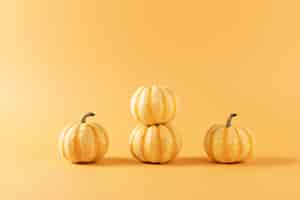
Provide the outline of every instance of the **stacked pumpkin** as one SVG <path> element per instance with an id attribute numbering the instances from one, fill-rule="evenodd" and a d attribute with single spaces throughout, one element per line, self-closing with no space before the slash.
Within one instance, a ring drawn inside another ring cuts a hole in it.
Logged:
<path id="1" fill-rule="evenodd" d="M 176 130 L 170 122 L 173 120 L 176 114 L 176 99 L 174 94 L 170 89 L 154 85 L 150 87 L 141 87 L 137 89 L 131 99 L 130 109 L 133 116 L 139 123 L 132 131 L 129 141 L 131 154 L 139 161 L 147 163 L 166 163 L 174 159 L 181 149 L 181 140 Z"/>

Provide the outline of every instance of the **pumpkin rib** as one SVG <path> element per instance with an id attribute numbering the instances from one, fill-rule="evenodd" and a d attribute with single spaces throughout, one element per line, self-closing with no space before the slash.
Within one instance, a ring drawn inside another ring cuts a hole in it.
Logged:
<path id="1" fill-rule="evenodd" d="M 210 149 L 209 144 L 210 140 L 209 139 L 211 138 L 209 138 L 213 132 L 214 129 L 214 132 L 217 127 L 216 123 L 215 125 L 212 125 L 208 130 L 205 136 L 204 141 L 204 149 L 208 156 L 211 156 L 211 152 L 209 151 Z"/>
<path id="2" fill-rule="evenodd" d="M 161 117 L 159 121 L 161 121 L 161 122 L 165 121 L 166 116 L 167 112 L 167 100 L 163 90 L 159 87 L 158 88 L 161 94 L 162 98 L 163 111 L 161 115 Z"/>
<path id="3" fill-rule="evenodd" d="M 81 151 L 80 156 L 81 154 L 80 162 L 90 162 L 95 161 L 98 154 L 98 149 L 97 147 L 99 143 L 97 141 L 97 132 L 94 132 L 98 130 L 94 130 L 88 123 L 82 124 L 83 127 L 84 125 L 84 130 L 79 131 L 78 137 L 79 137 L 77 141 L 79 144 L 80 149 Z M 83 145 L 83 141 L 81 140 L 84 138 L 90 138 L 90 141 L 93 143 L 89 145 Z"/>
<path id="4" fill-rule="evenodd" d="M 94 156 L 92 160 L 93 160 L 97 161 L 101 159 L 102 155 L 101 150 L 101 145 L 99 137 L 99 133 L 94 125 L 90 123 L 91 124 L 87 124 L 87 127 L 91 128 L 92 132 L 92 133 L 94 136 L 94 141 L 96 152 L 95 150 Z"/>
<path id="5" fill-rule="evenodd" d="M 103 156 L 106 152 L 107 153 L 109 146 L 109 138 L 108 138 L 106 130 L 101 125 L 97 123 L 95 123 L 91 122 L 93 123 L 89 123 L 92 124 L 100 130 L 99 133 L 100 134 L 102 134 L 104 136 L 105 140 L 104 151 L 102 152 Z"/>
<path id="6" fill-rule="evenodd" d="M 160 129 L 160 128 L 161 127 L 157 126 L 157 131 L 156 135 L 157 133 L 158 143 L 159 148 L 158 152 L 159 162 L 162 162 L 162 146 L 161 137 L 160 132 L 161 134 Z"/>
<path id="7" fill-rule="evenodd" d="M 141 154 L 142 160 L 147 161 L 147 158 L 145 154 L 145 139 L 148 129 L 147 131 L 147 127 L 141 127 L 142 130 L 142 128 L 144 129 L 142 134 L 143 134 L 141 138 L 140 145 Z"/>
<path id="8" fill-rule="evenodd" d="M 70 131 L 71 133 L 72 128 L 74 125 L 72 126 L 71 127 L 67 129 L 65 134 L 63 144 L 64 142 L 63 147 L 63 151 L 66 159 L 69 160 L 71 159 L 69 155 L 69 151 L 66 149 L 69 149 L 69 141 L 68 143 L 69 138 L 68 140 L 70 133 L 71 135 Z"/>
<path id="9" fill-rule="evenodd" d="M 64 140 L 65 134 L 63 131 L 59 136 L 58 149 L 60 159 L 61 158 L 65 158 L 64 145 Z"/>
<path id="10" fill-rule="evenodd" d="M 67 145 L 65 150 L 67 150 L 66 153 L 67 156 L 69 160 L 73 161 L 71 162 L 76 162 L 77 158 L 76 155 L 73 155 L 77 152 L 75 152 L 75 148 L 76 148 L 74 144 L 75 143 L 74 139 L 75 141 L 75 135 L 77 131 L 78 128 L 76 127 L 79 125 L 75 124 L 72 128 L 69 129 L 69 131 L 66 136 L 66 140 L 67 144 L 65 145 Z"/>
<path id="11" fill-rule="evenodd" d="M 136 130 L 136 126 L 131 132 L 129 138 L 128 142 L 129 140 L 128 145 L 129 143 L 129 149 L 132 155 L 133 155 L 133 145 L 132 145 L 134 137 L 135 137 Z"/>
<path id="12" fill-rule="evenodd" d="M 64 148 L 66 157 L 67 159 L 72 161 L 73 163 L 76 159 L 74 157 L 74 147 L 73 143 L 74 141 L 74 137 L 73 135 L 75 131 L 76 133 L 77 127 L 79 125 L 75 124 L 70 128 L 69 129 L 67 133 L 66 132 L 65 141 Z"/>
<path id="13" fill-rule="evenodd" d="M 140 92 L 142 88 L 143 87 L 139 87 L 139 88 L 135 90 L 130 100 L 130 112 L 132 116 L 136 119 L 137 119 L 135 109 L 136 101 L 137 97 Z"/>
<path id="14" fill-rule="evenodd" d="M 176 136 L 172 128 L 170 127 L 168 126 L 170 125 L 166 125 L 166 127 L 171 134 L 172 139 L 173 143 L 172 148 L 172 154 L 170 158 L 170 161 L 174 159 L 178 153 L 180 147 L 179 147 L 177 143 Z"/>
<path id="15" fill-rule="evenodd" d="M 171 121 L 172 115 L 173 114 L 172 111 L 173 107 L 171 107 L 172 102 L 170 102 L 172 98 L 172 97 L 168 92 L 166 89 L 167 88 L 163 88 L 161 89 L 165 92 L 164 93 L 166 100 L 166 111 L 167 109 L 164 121 L 164 123 L 170 121 Z"/>
<path id="16" fill-rule="evenodd" d="M 244 149 L 242 141 L 238 128 L 234 127 L 235 132 L 238 139 L 239 152 L 237 157 L 237 161 L 238 161 L 242 160 L 242 156 Z"/>
<path id="17" fill-rule="evenodd" d="M 152 108 L 152 87 L 149 87 L 148 90 L 148 95 L 147 102 L 148 100 L 147 109 L 149 113 L 149 115 L 148 115 L 150 119 L 150 124 L 156 123 L 155 122 L 155 121 Z"/>
<path id="18" fill-rule="evenodd" d="M 243 128 L 243 129 L 246 134 L 248 138 L 249 146 L 249 151 L 247 155 L 245 157 L 247 158 L 251 156 L 252 156 L 253 150 L 253 143 L 252 138 L 250 134 L 248 129 Z"/>
<path id="19" fill-rule="evenodd" d="M 137 111 L 139 118 L 140 122 L 147 125 L 149 120 L 149 110 L 148 106 L 149 102 L 148 92 L 149 88 L 147 87 L 145 87 L 142 91 L 140 95 L 136 105 L 137 109 Z"/>
<path id="20" fill-rule="evenodd" d="M 209 134 L 208 141 L 208 152 L 209 152 L 208 156 L 211 156 L 209 157 L 213 160 L 211 161 L 216 161 L 216 158 L 214 154 L 214 146 L 213 148 L 214 136 L 215 134 L 219 128 L 216 124 L 215 127 L 210 130 L 212 131 L 207 134 Z"/>
<path id="21" fill-rule="evenodd" d="M 229 132 L 228 128 L 224 128 L 223 132 L 224 136 L 223 141 L 223 145 L 222 143 L 223 147 L 222 160 L 226 161 L 229 160 L 227 161 L 232 160 L 228 157 L 230 157 L 229 154 L 228 146 L 229 146 L 228 144 Z"/>
<path id="22" fill-rule="evenodd" d="M 211 144 L 212 151 L 211 149 L 212 154 L 214 157 L 214 161 L 221 163 L 225 162 L 224 161 L 224 154 L 225 136 L 224 132 L 226 128 L 225 126 L 220 126 L 213 132 L 212 137 L 212 146 Z M 216 144 L 215 143 L 215 142 L 217 139 L 221 142 Z M 218 151 L 219 154 L 217 154 L 217 149 Z M 221 138 L 217 138 L 217 136 L 219 137 Z"/>
<path id="23" fill-rule="evenodd" d="M 138 160 L 141 162 L 143 162 L 143 160 L 139 158 L 139 157 L 135 152 L 133 147 L 135 138 L 138 133 L 138 131 L 139 127 L 137 127 L 133 130 L 132 135 L 132 137 L 129 143 L 130 147 L 130 151 L 133 156 Z"/>
<path id="24" fill-rule="evenodd" d="M 213 161 L 216 161 L 216 157 L 214 153 L 214 149 L 215 151 L 214 146 L 214 138 L 215 134 L 213 133 L 211 133 L 209 139 L 210 137 L 209 142 L 210 140 L 209 147 L 209 152 L 211 152 L 211 155 L 210 156 Z M 216 130 L 217 132 L 217 129 Z"/>
<path id="25" fill-rule="evenodd" d="M 141 94 L 142 94 L 145 88 L 143 87 L 142 86 L 139 92 L 138 92 L 136 97 L 135 98 L 133 105 L 134 107 L 134 111 L 136 118 L 138 121 L 142 121 L 141 118 L 140 113 L 139 115 L 138 105 L 140 101 Z"/>
<path id="26" fill-rule="evenodd" d="M 82 155 L 81 150 L 81 146 L 79 144 L 79 136 L 80 126 L 79 124 L 75 132 L 74 133 L 74 151 L 77 162 L 76 160 L 77 163 L 79 159 L 79 162 L 82 158 L 80 157 L 82 157 L 81 153 Z"/>
<path id="27" fill-rule="evenodd" d="M 173 107 L 171 115 L 169 121 L 173 120 L 175 117 L 177 111 L 175 110 L 177 110 L 176 107 L 176 100 L 175 96 L 172 91 L 168 88 L 164 88 L 165 90 L 170 96 L 173 102 Z"/>
<path id="28" fill-rule="evenodd" d="M 61 131 L 59 139 L 58 147 L 60 156 L 64 158 L 66 158 L 64 147 L 65 139 L 66 134 L 71 127 L 74 126 L 74 123 L 71 123 L 69 124 Z"/>

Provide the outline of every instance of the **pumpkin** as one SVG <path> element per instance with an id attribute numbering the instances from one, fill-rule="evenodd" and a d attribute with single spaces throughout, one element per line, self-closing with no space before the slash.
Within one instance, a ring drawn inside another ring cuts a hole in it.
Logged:
<path id="1" fill-rule="evenodd" d="M 142 123 L 146 125 L 150 125 L 166 123 L 170 121 L 175 117 L 176 109 L 176 100 L 174 95 L 172 91 L 168 88 L 160 87 L 154 85 L 150 87 L 141 87 L 137 89 L 131 99 L 131 105 L 130 103 L 131 112 L 134 118 Z"/>
<path id="2" fill-rule="evenodd" d="M 205 138 L 204 143 L 204 147 L 207 154 L 209 158 L 213 161 L 221 163 L 234 163 L 243 161 L 250 157 L 252 153 L 253 149 L 253 140 L 251 135 L 249 129 L 245 128 L 240 128 L 232 126 L 231 122 L 233 118 L 238 115 L 234 113 L 229 116 L 226 125 L 222 125 L 216 124 L 212 126 L 208 131 Z"/>
<path id="3" fill-rule="evenodd" d="M 130 150 L 132 155 L 138 160 L 142 162 L 149 163 L 165 163 L 174 159 L 179 152 L 181 148 L 181 140 L 179 136 L 172 126 L 168 124 L 169 125 L 158 125 L 146 126 L 140 123 L 132 132 L 129 140 Z"/>
<path id="4" fill-rule="evenodd" d="M 58 145 L 60 156 L 74 163 L 84 163 L 95 162 L 101 159 L 107 151 L 108 147 L 108 138 L 105 131 L 103 127 L 96 123 L 92 122 L 88 122 L 85 120 L 89 117 L 96 115 L 93 113 L 86 113 L 82 118 L 80 122 L 69 125 L 64 128 L 61 133 L 59 139 L 59 145 Z"/>

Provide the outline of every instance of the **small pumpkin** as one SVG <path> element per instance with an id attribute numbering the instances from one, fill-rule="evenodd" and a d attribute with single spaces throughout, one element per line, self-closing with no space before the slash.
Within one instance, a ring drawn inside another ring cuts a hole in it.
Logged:
<path id="1" fill-rule="evenodd" d="M 150 87 L 142 87 L 138 88 L 134 94 L 131 99 L 131 104 L 130 106 L 133 117 L 137 120 L 146 125 L 150 125 L 166 123 L 170 121 L 175 117 L 176 111 L 176 100 L 175 96 L 171 90 L 167 88 L 154 85 Z"/>
<path id="2" fill-rule="evenodd" d="M 166 125 L 158 125 L 146 126 L 140 123 L 132 132 L 129 140 L 130 150 L 132 155 L 138 160 L 142 162 L 149 163 L 165 163 L 174 159 L 179 152 L 181 148 L 181 139 L 177 133 L 172 126 L 168 124 Z"/>
<path id="3" fill-rule="evenodd" d="M 216 124 L 211 127 L 208 131 L 205 138 L 204 143 L 204 147 L 207 154 L 209 158 L 213 161 L 221 163 L 234 163 L 243 161 L 250 157 L 252 153 L 253 149 L 253 140 L 249 130 L 250 129 L 234 127 L 231 123 L 233 118 L 237 116 L 237 114 L 233 113 L 228 118 L 226 125 L 222 125 Z"/>
<path id="4" fill-rule="evenodd" d="M 82 117 L 81 121 L 67 126 L 62 131 L 59 138 L 59 144 L 58 146 L 60 155 L 66 159 L 71 161 L 73 163 L 84 163 L 95 162 L 99 160 L 105 156 L 103 155 L 107 152 L 108 146 L 108 138 L 105 131 L 103 127 L 96 123 L 86 121 L 87 117 L 88 118 L 96 115 L 93 113 L 89 112 Z"/>

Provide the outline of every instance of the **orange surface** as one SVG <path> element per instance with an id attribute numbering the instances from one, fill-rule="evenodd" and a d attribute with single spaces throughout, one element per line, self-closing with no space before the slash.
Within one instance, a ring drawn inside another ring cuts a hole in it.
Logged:
<path id="1" fill-rule="evenodd" d="M 299 2 L 290 0 L 240 1 L 235 0 L 219 1 L 161 1 L 131 0 L 127 1 L 67 0 L 63 1 L 14 0 L 0 2 L 0 81 L 1 89 L 0 142 L 1 170 L 0 193 L 1 199 L 50 199 L 221 199 L 281 199 L 286 198 L 299 199 L 300 167 L 299 127 L 300 95 L 298 90 L 300 67 L 300 49 Z M 153 83 L 166 85 L 173 89 L 180 98 L 180 109 L 173 124 L 182 132 L 183 148 L 177 160 L 171 165 L 142 165 L 133 160 L 129 152 L 128 143 L 129 134 L 136 124 L 129 111 L 129 98 L 138 86 Z M 97 112 L 96 120 L 107 129 L 111 144 L 103 164 L 88 166 L 70 164 L 57 158 L 57 135 L 66 123 L 76 120 L 86 111 Z M 224 122 L 230 112 L 237 112 L 240 117 L 234 120 L 234 124 L 250 128 L 256 134 L 255 161 L 237 165 L 219 165 L 208 163 L 203 152 L 203 137 L 210 124 Z"/>

